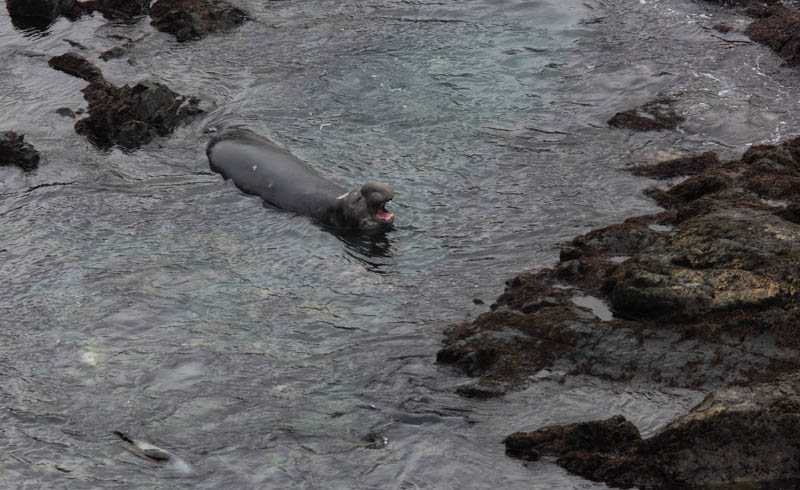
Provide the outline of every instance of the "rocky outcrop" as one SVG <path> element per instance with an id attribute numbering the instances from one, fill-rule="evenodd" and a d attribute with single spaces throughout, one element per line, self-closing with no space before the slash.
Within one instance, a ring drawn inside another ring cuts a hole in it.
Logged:
<path id="1" fill-rule="evenodd" d="M 687 178 L 667 188 L 651 187 L 644 192 L 665 208 L 661 213 L 638 217 L 576 237 L 561 250 L 559 263 L 553 268 L 524 273 L 507 282 L 505 291 L 488 311 L 470 322 L 448 328 L 438 362 L 455 366 L 474 380 L 457 391 L 464 396 L 487 398 L 520 388 L 538 378 L 582 374 L 625 383 L 629 387 L 679 386 L 713 391 L 705 401 L 652 437 L 642 441 L 634 426 L 622 418 L 543 428 L 532 432 L 511 434 L 506 440 L 507 454 L 531 460 L 553 455 L 559 465 L 576 474 L 622 488 L 663 489 L 724 488 L 794 488 L 800 481 L 800 447 L 794 442 L 800 425 L 800 340 L 796 333 L 800 320 L 800 137 L 778 145 L 753 145 L 738 159 L 722 163 L 713 152 L 630 169 L 635 173 L 659 179 Z"/>
<path id="2" fill-rule="evenodd" d="M 636 131 L 649 131 L 675 129 L 685 119 L 673 110 L 674 100 L 667 98 L 662 98 L 647 103 L 637 108 L 617 113 L 608 120 L 608 123 L 611 127 L 628 129 Z"/>
<path id="3" fill-rule="evenodd" d="M 28 143 L 24 142 L 24 136 L 11 131 L 0 133 L 0 166 L 5 165 L 16 165 L 24 170 L 28 171 L 36 168 L 40 161 L 40 156 L 37 150 L 33 146 Z"/>
<path id="4" fill-rule="evenodd" d="M 665 190 L 653 187 L 645 191 L 667 209 L 659 214 L 639 217 L 578 237 L 562 249 L 560 263 L 551 269 L 525 273 L 511 280 L 491 310 L 471 321 L 445 330 L 445 346 L 436 357 L 440 363 L 451 364 L 476 380 L 461 393 L 499 394 L 524 385 L 535 374 L 544 369 L 569 374 L 589 374 L 619 381 L 710 389 L 733 383 L 746 383 L 800 368 L 799 341 L 794 330 L 800 318 L 800 138 L 777 145 L 753 146 L 740 159 L 723 163 L 712 153 L 632 169 L 637 173 L 666 178 L 688 173 L 691 177 Z"/>
<path id="5" fill-rule="evenodd" d="M 650 438 L 642 440 L 635 426 L 619 415 L 607 420 L 546 427 L 527 433 L 513 433 L 505 441 L 507 455 L 533 460 L 543 456 L 555 456 L 558 464 L 570 471 L 592 480 L 623 488 L 637 487 L 642 489 L 749 488 L 795 488 L 800 481 L 800 449 L 796 436 L 800 427 L 800 374 L 794 373 L 769 382 L 743 387 L 737 386 L 716 390 L 687 415 L 675 421 Z"/>
<path id="6" fill-rule="evenodd" d="M 76 121 L 75 128 L 78 133 L 84 135 L 95 144 L 101 147 L 119 146 L 126 149 L 134 149 L 148 143 L 157 136 L 167 136 L 184 120 L 201 112 L 198 98 L 179 95 L 164 85 L 156 82 L 143 81 L 132 86 L 126 85 L 118 87 L 105 80 L 100 70 L 87 60 L 77 54 L 67 54 L 50 59 L 50 66 L 90 82 L 83 90 L 84 96 L 88 103 L 88 117 Z"/>
<path id="7" fill-rule="evenodd" d="M 76 4 L 76 0 L 7 0 L 6 3 L 8 11 L 14 25 L 21 28 L 34 27 L 45 27 L 62 15 L 70 11 Z"/>
<path id="8" fill-rule="evenodd" d="M 209 33 L 231 30 L 248 19 L 246 12 L 222 0 L 158 0 L 150 9 L 151 23 L 157 29 L 174 35 L 179 42 L 184 42 L 198 39 Z"/>
<path id="9" fill-rule="evenodd" d="M 780 5 L 760 10 L 758 19 L 748 26 L 745 32 L 752 40 L 765 45 L 777 52 L 790 65 L 800 65 L 800 12 L 783 5 Z"/>

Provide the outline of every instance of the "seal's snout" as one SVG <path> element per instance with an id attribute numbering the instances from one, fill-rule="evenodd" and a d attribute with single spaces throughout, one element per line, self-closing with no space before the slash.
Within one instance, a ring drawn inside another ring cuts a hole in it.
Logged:
<path id="1" fill-rule="evenodd" d="M 385 184 L 373 182 L 367 182 L 361 187 L 360 192 L 366 201 L 369 208 L 374 211 L 375 218 L 382 222 L 391 223 L 394 217 L 392 213 L 388 212 L 385 207 L 385 203 L 392 200 L 394 196 L 393 190 Z"/>

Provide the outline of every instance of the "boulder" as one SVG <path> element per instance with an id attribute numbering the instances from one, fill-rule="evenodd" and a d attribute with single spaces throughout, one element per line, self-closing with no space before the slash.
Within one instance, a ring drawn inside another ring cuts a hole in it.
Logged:
<path id="1" fill-rule="evenodd" d="M 12 131 L 8 131 L 0 133 L 0 165 L 16 165 L 24 170 L 28 171 L 37 167 L 41 157 L 36 149 L 28 143 L 24 142 L 24 135 L 18 134 Z"/>

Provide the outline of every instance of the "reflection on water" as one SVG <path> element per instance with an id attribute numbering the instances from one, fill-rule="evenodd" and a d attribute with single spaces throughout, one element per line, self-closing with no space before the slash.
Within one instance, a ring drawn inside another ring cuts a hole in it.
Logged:
<path id="1" fill-rule="evenodd" d="M 353 230 L 337 230 L 332 233 L 346 246 L 345 250 L 348 255 L 363 264 L 366 268 L 372 272 L 380 273 L 385 272 L 393 265 L 391 243 L 390 236 L 392 232 L 366 233 Z"/>
<path id="2" fill-rule="evenodd" d="M 789 101 L 800 100 L 790 73 L 757 45 L 720 49 L 705 23 L 736 22 L 736 14 L 702 2 L 603 0 L 575 3 L 510 0 L 341 2 L 330 0 L 275 2 L 237 0 L 255 18 L 232 33 L 183 44 L 153 29 L 146 18 L 132 24 L 110 24 L 98 14 L 73 23 L 61 18 L 38 35 L 16 29 L 0 7 L 0 129 L 18 130 L 43 154 L 44 164 L 32 173 L 0 167 L 0 383 L 4 409 L 0 411 L 0 487 L 106 488 L 111 484 L 133 488 L 604 488 L 570 475 L 547 461 L 526 466 L 503 455 L 502 438 L 513 431 L 622 413 L 649 434 L 692 406 L 701 394 L 685 391 L 632 392 L 601 380 L 564 378 L 560 372 L 544 373 L 528 391 L 485 403 L 452 394 L 465 378 L 434 363 L 443 327 L 472 318 L 486 309 L 471 300 L 497 297 L 505 280 L 523 269 L 552 265 L 563 242 L 582 232 L 657 209 L 639 192 L 650 183 L 617 170 L 662 155 L 717 150 L 739 153 L 743 144 L 772 139 L 799 123 Z M 203 129 L 222 122 L 242 125 L 285 146 L 341 186 L 375 179 L 395 188 L 396 229 L 380 236 L 329 232 L 303 217 L 267 208 L 208 170 Z M 207 114 L 137 152 L 99 151 L 74 131 L 75 120 L 55 114 L 59 108 L 82 109 L 84 81 L 50 69 L 46 60 L 77 47 L 117 85 L 152 78 L 180 93 L 200 96 Z M 607 128 L 604 121 L 615 112 L 637 106 L 661 94 L 680 94 L 678 107 L 687 120 L 676 132 L 637 134 Z M 189 476 L 131 455 L 111 432 L 122 429 L 182 457 L 193 470 Z M 98 55 L 129 39 L 137 40 L 124 58 L 102 62 Z M 754 106 L 752 97 L 775 103 Z"/>

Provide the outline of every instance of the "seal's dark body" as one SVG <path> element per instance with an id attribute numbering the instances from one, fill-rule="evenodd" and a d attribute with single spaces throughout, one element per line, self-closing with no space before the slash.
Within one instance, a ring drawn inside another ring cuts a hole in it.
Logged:
<path id="1" fill-rule="evenodd" d="M 346 189 L 326 179 L 307 163 L 266 139 L 247 130 L 235 129 L 223 131 L 210 142 L 206 150 L 211 169 L 221 174 L 226 179 L 231 179 L 243 193 L 260 196 L 266 203 L 281 209 L 310 217 L 323 225 L 340 228 L 372 228 L 373 216 L 377 208 L 361 195 L 365 190 L 348 193 Z M 382 184 L 366 184 L 384 186 L 393 197 L 392 190 Z"/>

